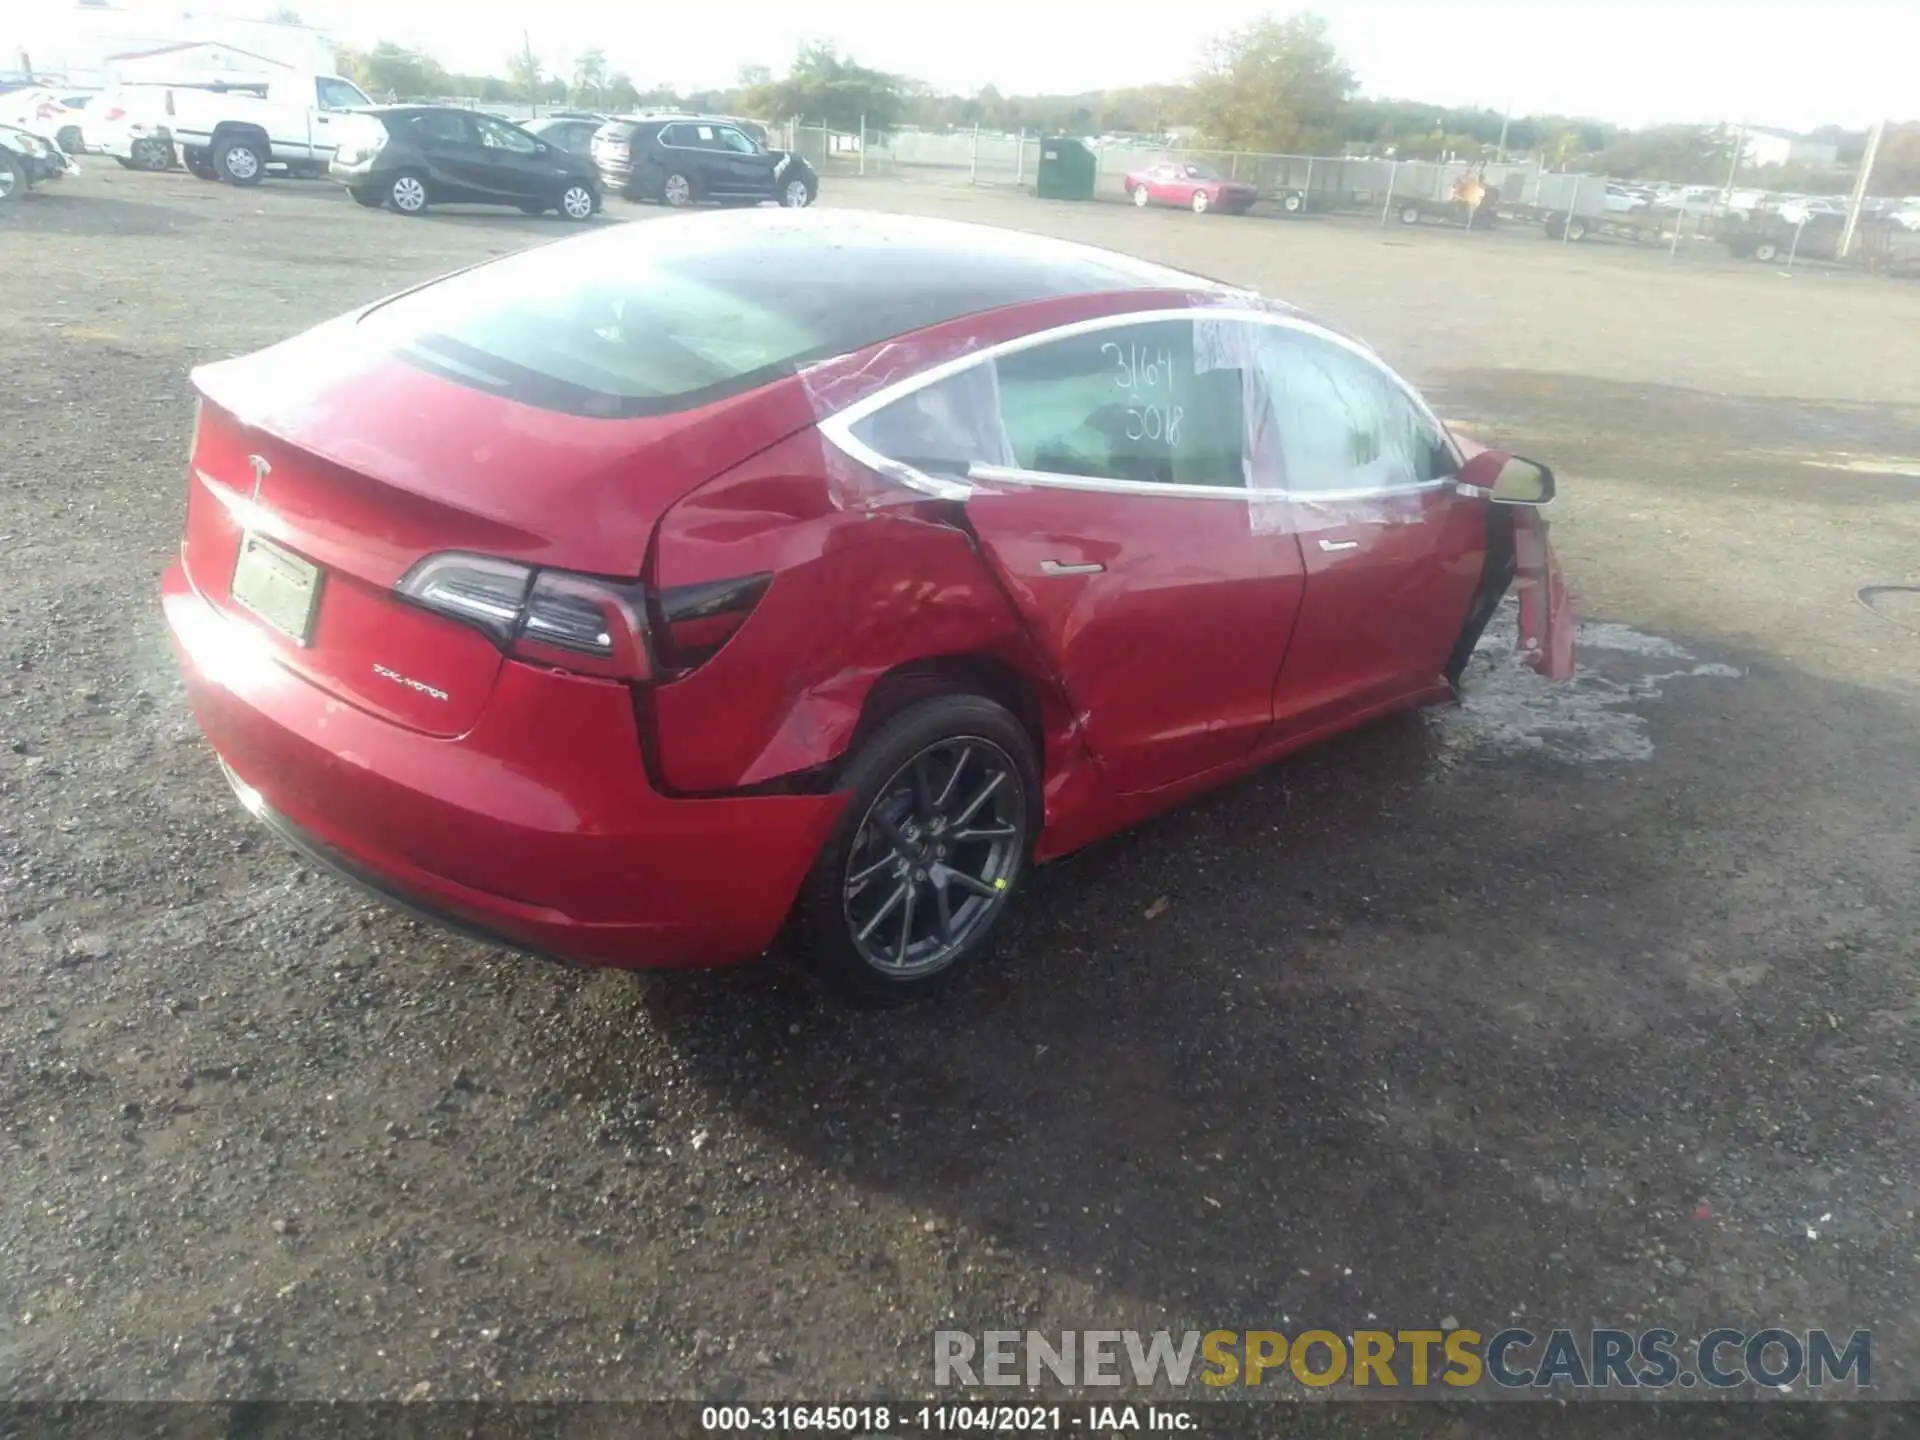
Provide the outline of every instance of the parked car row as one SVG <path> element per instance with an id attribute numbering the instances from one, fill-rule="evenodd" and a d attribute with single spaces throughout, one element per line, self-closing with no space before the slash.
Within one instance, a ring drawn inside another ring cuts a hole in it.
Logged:
<path id="1" fill-rule="evenodd" d="M 168 169 L 179 163 L 200 178 L 251 187 L 274 173 L 337 179 L 361 204 L 417 216 L 436 203 L 501 204 L 582 221 L 599 211 L 605 194 L 675 206 L 704 203 L 810 205 L 818 197 L 819 177 L 802 157 L 769 147 L 765 127 L 734 117 L 658 112 L 620 117 L 570 110 L 522 123 L 482 111 L 436 104 L 378 104 L 340 75 L 279 75 L 115 86 L 94 96 L 72 148 L 108 155 L 130 170 Z"/>
<path id="2" fill-rule="evenodd" d="M 41 183 L 62 178 L 77 168 L 54 139 L 15 125 L 0 123 L 0 204 L 5 204 Z"/>

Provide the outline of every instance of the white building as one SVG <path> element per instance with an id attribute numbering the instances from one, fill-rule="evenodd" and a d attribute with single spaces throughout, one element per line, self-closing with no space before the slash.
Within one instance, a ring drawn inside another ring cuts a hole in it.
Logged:
<path id="1" fill-rule="evenodd" d="M 1817 140 L 1793 132 L 1765 127 L 1747 127 L 1744 132 L 1743 164 L 1759 167 L 1794 165 L 1806 165 L 1818 168 L 1832 168 L 1838 164 L 1838 147 L 1834 142 Z"/>
<path id="2" fill-rule="evenodd" d="M 16 23 L 7 27 L 0 70 L 28 69 L 38 78 L 72 89 L 99 88 L 116 81 L 197 79 L 244 73 L 255 75 L 283 67 L 306 73 L 331 73 L 336 69 L 335 47 L 325 32 L 310 26 L 218 15 L 185 8 L 181 0 L 144 5 L 56 2 L 18 5 Z"/>

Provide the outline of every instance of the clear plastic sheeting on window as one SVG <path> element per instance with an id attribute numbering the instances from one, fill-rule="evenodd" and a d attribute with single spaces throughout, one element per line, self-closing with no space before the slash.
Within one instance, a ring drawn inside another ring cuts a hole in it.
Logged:
<path id="1" fill-rule="evenodd" d="M 1263 503 L 1255 524 L 1279 524 L 1302 534 L 1356 523 L 1416 523 L 1424 514 L 1416 489 L 1452 473 L 1455 458 L 1441 430 L 1378 363 L 1331 339 L 1292 327 L 1268 325 L 1256 327 L 1257 390 L 1262 398 L 1262 414 L 1250 429 L 1251 485 L 1258 492 L 1285 492 L 1285 514 L 1272 513 L 1273 500 Z"/>
<path id="2" fill-rule="evenodd" d="M 886 462 L 892 474 L 918 489 L 925 478 L 940 482 L 967 482 L 974 466 L 1011 467 L 1017 462 L 1004 422 L 996 366 L 987 361 L 970 365 L 944 379 L 914 391 L 851 426 L 849 433 L 858 443 Z"/>
<path id="3" fill-rule="evenodd" d="M 969 364 L 947 377 L 910 391 L 888 405 L 829 433 L 834 442 L 824 447 L 831 501 L 841 509 L 866 509 L 916 501 L 929 495 L 958 500 L 980 486 L 967 478 L 972 464 L 1010 464 L 1011 449 L 1005 440 L 992 364 Z M 813 412 L 825 421 L 952 358 L 951 349 L 905 340 L 883 345 L 864 355 L 844 355 L 801 370 L 798 376 Z"/>
<path id="4" fill-rule="evenodd" d="M 1228 377 L 1239 386 L 1242 440 L 1241 484 L 1249 491 L 1249 526 L 1254 534 L 1285 533 L 1292 525 L 1287 497 L 1279 493 L 1278 434 L 1265 392 L 1261 368 L 1261 339 L 1268 328 L 1241 317 L 1200 315 L 1193 322 L 1193 362 L 1195 375 Z"/>

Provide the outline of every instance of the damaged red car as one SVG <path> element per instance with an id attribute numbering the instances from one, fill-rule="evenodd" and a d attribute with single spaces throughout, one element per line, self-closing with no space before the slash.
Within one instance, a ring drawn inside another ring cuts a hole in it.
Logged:
<path id="1" fill-rule="evenodd" d="M 1545 467 L 1466 445 L 1367 347 L 1284 304 L 1115 254 L 993 228 L 803 209 L 632 224 L 502 258 L 380 302 L 251 356 L 201 367 L 184 542 L 162 590 L 194 712 L 243 804 L 315 859 L 413 910 L 513 947 L 597 965 L 702 966 L 757 957 L 785 935 L 829 981 L 868 1001 L 909 998 L 948 980 L 987 946 L 1030 869 L 1306 744 L 1390 711 L 1446 700 L 1502 596 L 1519 582 L 1523 636 L 1538 669 L 1568 672 L 1571 622 L 1537 508 L 1553 490 Z"/>

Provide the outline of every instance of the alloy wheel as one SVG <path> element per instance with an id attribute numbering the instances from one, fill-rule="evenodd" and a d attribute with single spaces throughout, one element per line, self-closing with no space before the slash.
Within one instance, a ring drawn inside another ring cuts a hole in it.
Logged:
<path id="1" fill-rule="evenodd" d="M 792 180 L 786 184 L 783 194 L 783 205 L 788 208 L 804 208 L 809 202 L 807 187 L 803 180 Z"/>
<path id="2" fill-rule="evenodd" d="M 1195 214 L 1204 214 L 1208 210 L 1210 202 L 1206 191 L 1196 191 L 1192 198 L 1191 207 Z"/>
<path id="3" fill-rule="evenodd" d="M 691 199 L 691 187 L 689 182 L 684 176 L 674 174 L 668 176 L 664 184 L 664 196 L 668 205 L 677 207 L 687 205 Z"/>
<path id="4" fill-rule="evenodd" d="M 0 201 L 10 197 L 16 187 L 17 179 L 15 166 L 4 159 L 0 159 Z"/>
<path id="5" fill-rule="evenodd" d="M 1143 185 L 1135 187 L 1132 198 L 1136 207 L 1143 208 L 1147 207 L 1151 198 L 1147 187 Z"/>
<path id="6" fill-rule="evenodd" d="M 842 906 L 848 933 L 865 963 L 885 976 L 902 980 L 931 974 L 952 963 L 995 916 L 1010 894 L 1026 849 L 1025 793 L 1015 763 L 1001 747 L 982 737 L 941 738 L 903 764 L 880 790 L 863 819 L 848 853 L 842 888 Z"/>
<path id="7" fill-rule="evenodd" d="M 225 152 L 225 167 L 229 176 L 236 181 L 244 182 L 253 178 L 260 170 L 260 163 L 256 154 L 250 149 L 244 146 L 231 146 Z"/>
<path id="8" fill-rule="evenodd" d="M 593 195 L 585 186 L 576 185 L 568 188 L 561 197 L 561 206 L 564 213 L 570 218 L 576 220 L 585 220 L 593 214 Z"/>
<path id="9" fill-rule="evenodd" d="M 403 213 L 415 214 L 426 208 L 427 196 L 423 183 L 414 175 L 402 175 L 394 181 L 390 193 L 394 207 Z"/>

